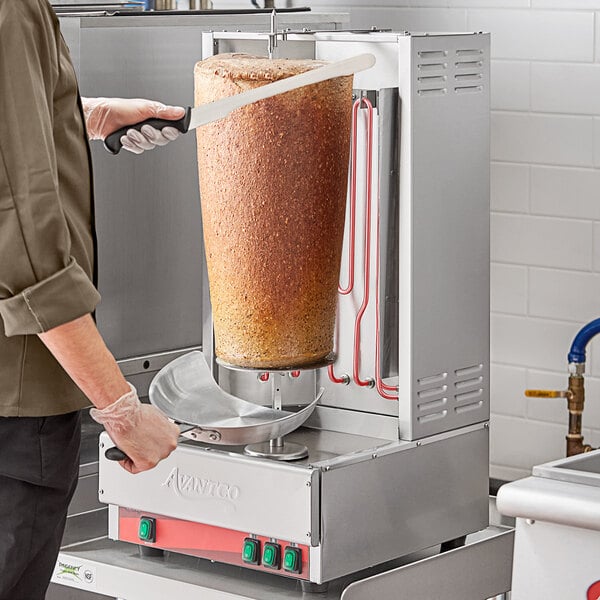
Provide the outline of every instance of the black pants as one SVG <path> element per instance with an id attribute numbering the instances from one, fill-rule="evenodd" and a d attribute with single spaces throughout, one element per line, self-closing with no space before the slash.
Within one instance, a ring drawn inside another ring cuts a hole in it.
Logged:
<path id="1" fill-rule="evenodd" d="M 63 415 L 37 418 L 25 417 L 0 417 L 0 600 L 43 600 L 53 571 L 65 525 L 67 508 L 76 486 L 78 474 L 80 439 L 80 412 Z"/>

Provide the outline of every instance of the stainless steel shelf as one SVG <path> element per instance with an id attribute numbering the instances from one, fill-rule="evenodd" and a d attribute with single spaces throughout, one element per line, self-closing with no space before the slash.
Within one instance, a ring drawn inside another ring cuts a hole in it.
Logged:
<path id="1" fill-rule="evenodd" d="M 269 574 L 172 553 L 168 553 L 163 557 L 140 557 L 137 547 L 105 538 L 64 548 L 60 554 L 53 582 L 80 590 L 82 600 L 90 598 L 92 593 L 125 600 L 162 600 L 176 597 L 209 600 L 285 600 L 310 598 L 298 581 Z M 443 589 L 445 600 L 483 600 L 509 591 L 512 563 L 513 529 L 491 526 L 468 537 L 464 547 L 440 554 L 438 546 L 332 582 L 326 592 L 314 597 L 319 600 L 369 600 L 375 597 L 381 600 L 398 600 L 431 597 Z M 76 575 L 65 573 L 65 568 L 75 571 Z M 416 596 L 414 589 L 421 590 Z"/>

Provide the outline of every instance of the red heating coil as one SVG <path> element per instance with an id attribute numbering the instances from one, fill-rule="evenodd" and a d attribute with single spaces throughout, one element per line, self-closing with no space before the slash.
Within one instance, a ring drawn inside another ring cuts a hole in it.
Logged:
<path id="1" fill-rule="evenodd" d="M 365 212 L 364 245 L 364 273 L 363 300 L 356 316 L 354 330 L 353 375 L 354 382 L 361 387 L 372 387 L 374 382 L 369 378 L 364 380 L 360 378 L 360 361 L 361 327 L 362 319 L 370 301 L 370 261 L 371 227 L 372 179 L 372 157 L 373 135 L 373 108 L 371 102 L 366 98 L 361 98 L 355 104 L 361 105 L 363 101 L 367 108 L 367 133 L 366 156 L 366 189 Z M 356 178 L 353 178 L 352 185 L 356 197 Z M 353 143 L 354 152 L 357 144 Z"/>
<path id="2" fill-rule="evenodd" d="M 384 383 L 380 376 L 380 330 L 379 307 L 380 300 L 379 275 L 380 264 L 379 249 L 380 238 L 379 221 L 379 193 L 377 199 L 376 246 L 378 250 L 376 257 L 376 332 L 375 379 L 360 379 L 360 361 L 361 327 L 362 319 L 370 301 L 370 260 L 372 184 L 373 112 L 372 103 L 366 98 L 360 98 L 353 104 L 352 126 L 351 169 L 350 196 L 350 231 L 348 265 L 348 284 L 346 288 L 339 287 L 339 294 L 348 295 L 354 289 L 356 224 L 357 170 L 357 145 L 358 111 L 364 102 L 367 109 L 366 181 L 365 223 L 364 244 L 364 277 L 363 300 L 355 319 L 354 336 L 353 367 L 353 381 L 361 387 L 370 387 L 374 384 L 379 394 L 386 399 L 395 400 L 399 397 L 387 393 L 398 389 Z M 348 376 L 340 378 L 335 376 L 333 365 L 329 365 L 328 372 L 330 379 L 335 383 L 348 383 Z"/>
<path id="3" fill-rule="evenodd" d="M 348 258 L 348 285 L 344 288 L 338 285 L 338 292 L 343 295 L 350 294 L 354 287 L 355 265 L 356 214 L 357 181 L 357 140 L 358 118 L 358 111 L 362 103 L 362 99 L 359 99 L 354 102 L 352 113 L 351 136 L 351 154 L 350 171 L 351 175 L 350 188 L 350 222 Z"/>

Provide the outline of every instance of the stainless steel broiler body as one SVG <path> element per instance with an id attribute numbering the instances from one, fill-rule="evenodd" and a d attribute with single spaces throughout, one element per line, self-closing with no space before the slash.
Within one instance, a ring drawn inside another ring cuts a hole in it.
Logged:
<path id="1" fill-rule="evenodd" d="M 325 394 L 306 425 L 285 438 L 308 447 L 308 457 L 292 463 L 245 455 L 242 447 L 210 446 L 186 441 L 154 470 L 133 477 L 100 455 L 100 500 L 109 504 L 109 537 L 269 572 L 319 584 L 485 528 L 488 524 L 489 318 L 489 36 L 485 34 L 331 33 L 286 32 L 277 40 L 277 55 L 335 60 L 367 51 L 377 56 L 376 67 L 355 76 L 356 108 L 356 243 L 354 292 L 340 297 L 336 341 L 337 360 L 332 369 L 269 374 L 270 382 L 252 373 L 229 370 L 216 364 L 209 331 L 204 332 L 204 353 L 221 387 L 234 395 L 256 403 L 269 404 L 275 377 L 283 407 L 310 404 L 322 386 Z M 235 51 L 266 53 L 265 34 L 204 33 L 204 54 Z M 282 552 L 276 568 L 260 559 L 252 565 L 243 554 L 246 541 L 254 539 L 261 552 L 270 543 Z M 363 233 L 370 230 L 370 278 L 365 281 Z M 371 299 L 356 333 L 356 312 L 368 288 Z M 140 539 L 140 519 L 154 523 L 154 538 Z M 285 569 L 284 555 L 289 548 L 300 559 L 296 569 Z M 350 267 L 347 226 L 341 273 L 344 279 Z M 370 222 L 365 222 L 368 195 L 372 204 Z M 204 323 L 210 322 L 208 303 L 202 313 Z M 373 121 L 371 149 L 368 153 L 370 117 Z M 100 446 L 107 448 L 111 442 L 103 433 Z"/>

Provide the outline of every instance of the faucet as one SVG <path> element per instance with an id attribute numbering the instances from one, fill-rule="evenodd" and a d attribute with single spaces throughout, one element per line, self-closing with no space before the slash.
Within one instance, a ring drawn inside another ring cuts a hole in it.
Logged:
<path id="1" fill-rule="evenodd" d="M 584 379 L 586 355 L 586 347 L 590 340 L 600 332 L 600 318 L 594 320 L 582 327 L 573 340 L 568 356 L 568 368 L 569 372 L 568 389 L 564 391 L 542 390 L 525 390 L 526 397 L 536 397 L 551 398 L 562 397 L 567 399 L 569 418 L 569 430 L 566 438 L 567 444 L 566 453 L 568 457 L 593 450 L 592 446 L 584 443 L 582 432 L 582 419 L 585 398 Z"/>

